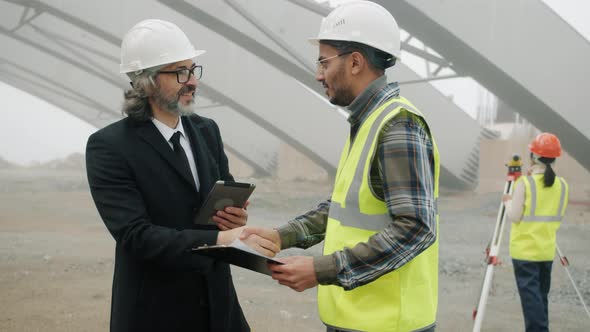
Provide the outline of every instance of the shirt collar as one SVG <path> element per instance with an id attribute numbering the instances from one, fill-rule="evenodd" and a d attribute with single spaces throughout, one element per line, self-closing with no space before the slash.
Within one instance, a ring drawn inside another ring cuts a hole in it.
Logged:
<path id="1" fill-rule="evenodd" d="M 171 128 L 167 126 L 167 125 L 155 118 L 152 118 L 152 121 L 156 127 L 162 135 L 166 140 L 166 141 L 170 141 L 170 140 L 172 136 L 175 132 L 180 131 L 182 136 L 186 138 L 186 137 L 182 123 L 182 117 L 179 117 L 179 121 L 176 128 Z"/>
<path id="2" fill-rule="evenodd" d="M 398 84 L 395 82 L 388 84 L 386 75 L 382 75 L 369 84 L 365 90 L 355 98 L 351 104 L 347 108 L 350 113 L 348 120 L 351 125 L 354 125 L 361 121 L 367 110 L 373 109 L 373 107 L 367 107 L 368 103 L 373 103 L 373 105 L 377 105 L 376 97 L 381 98 L 385 95 L 381 92 L 387 89 L 384 93 L 386 95 L 390 94 L 386 91 L 393 91 L 397 96 L 399 92 Z M 389 86 L 392 89 L 388 89 Z"/>

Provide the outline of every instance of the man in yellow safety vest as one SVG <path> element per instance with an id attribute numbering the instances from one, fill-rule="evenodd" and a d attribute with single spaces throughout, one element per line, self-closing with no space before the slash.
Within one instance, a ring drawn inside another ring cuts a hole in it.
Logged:
<path id="1" fill-rule="evenodd" d="M 273 278 L 299 292 L 318 285 L 318 304 L 321 319 L 330 331 L 434 331 L 437 309 L 438 287 L 438 220 L 436 202 L 438 194 L 439 154 L 430 129 L 424 117 L 412 103 L 402 97 L 397 82 L 388 83 L 384 70 L 394 65 L 400 56 L 400 34 L 396 21 L 386 9 L 370 1 L 358 1 L 341 5 L 323 19 L 318 37 L 312 40 L 319 48 L 316 78 L 324 87 L 329 101 L 350 111 L 350 135 L 344 145 L 331 197 L 312 210 L 296 218 L 274 231 L 272 238 L 282 249 L 292 247 L 306 248 L 325 240 L 323 256 L 293 256 L 282 259 L 285 265 L 272 265 Z"/>

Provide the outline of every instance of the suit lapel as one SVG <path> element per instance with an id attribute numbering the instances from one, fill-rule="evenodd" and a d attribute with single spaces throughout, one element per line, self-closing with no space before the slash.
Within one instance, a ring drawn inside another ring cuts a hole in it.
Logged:
<path id="1" fill-rule="evenodd" d="M 161 157 L 169 163 L 172 168 L 196 190 L 196 188 L 192 174 L 187 174 L 187 173 L 177 160 L 177 158 L 169 144 L 151 121 L 146 121 L 139 124 L 137 128 L 137 134 L 148 143 L 159 153 Z"/>
<path id="2" fill-rule="evenodd" d="M 189 137 L 194 157 L 195 156 L 200 186 L 200 190 L 205 196 L 212 187 L 213 182 L 217 180 L 212 173 L 212 168 L 215 163 L 212 159 L 210 148 L 205 145 L 206 141 L 201 132 L 202 129 L 206 129 L 203 121 L 196 114 L 189 117 L 184 117 L 182 122 L 184 127 L 185 133 L 187 133 Z"/>

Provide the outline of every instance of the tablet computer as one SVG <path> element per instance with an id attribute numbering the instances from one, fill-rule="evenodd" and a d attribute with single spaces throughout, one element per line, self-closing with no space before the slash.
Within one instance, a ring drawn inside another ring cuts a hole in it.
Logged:
<path id="1" fill-rule="evenodd" d="M 212 218 L 218 210 L 223 210 L 224 208 L 229 206 L 242 208 L 255 188 L 255 184 L 227 181 L 217 181 L 209 193 L 194 220 L 194 224 L 205 225 L 216 225 Z"/>

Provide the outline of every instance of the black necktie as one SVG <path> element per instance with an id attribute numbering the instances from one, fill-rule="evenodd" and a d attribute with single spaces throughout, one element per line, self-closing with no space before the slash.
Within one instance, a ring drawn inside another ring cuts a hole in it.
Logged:
<path id="1" fill-rule="evenodd" d="M 177 157 L 181 167 L 190 177 L 194 183 L 194 178 L 192 173 L 188 159 L 184 150 L 181 145 L 179 140 L 182 132 L 178 131 L 173 134 L 173 136 L 169 139 L 173 146 L 174 152 Z"/>

